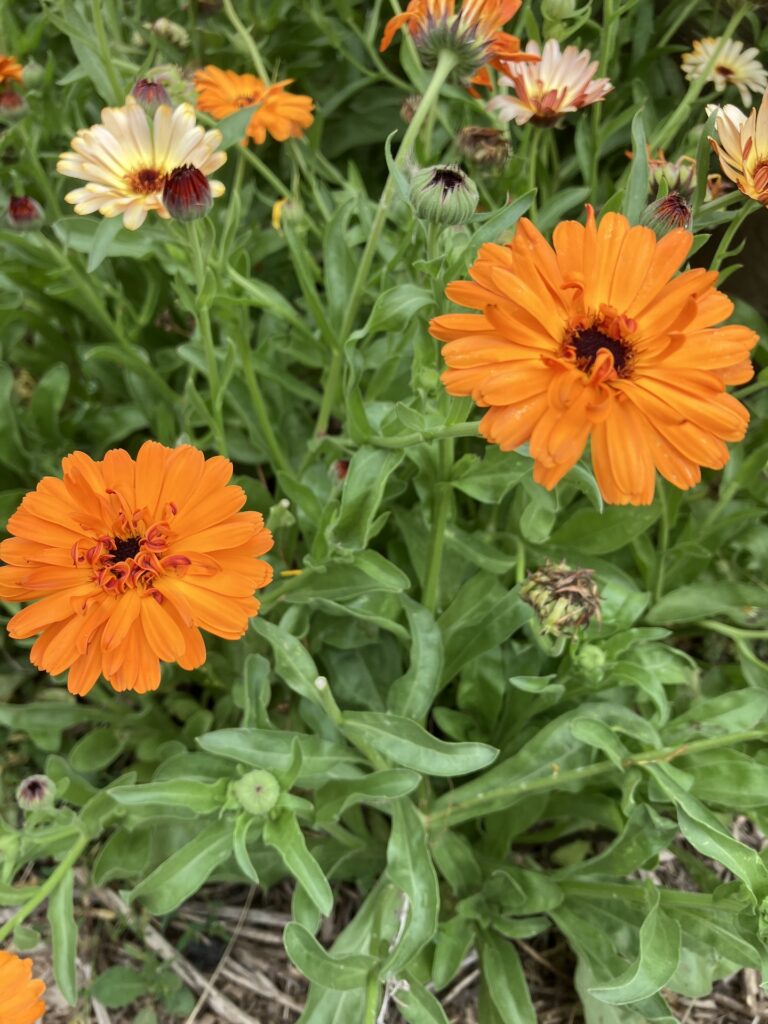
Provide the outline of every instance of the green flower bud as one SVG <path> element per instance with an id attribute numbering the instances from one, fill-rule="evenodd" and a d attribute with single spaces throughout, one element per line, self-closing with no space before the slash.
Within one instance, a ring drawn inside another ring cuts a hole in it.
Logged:
<path id="1" fill-rule="evenodd" d="M 45 775 L 37 774 L 25 778 L 18 786 L 16 792 L 16 800 L 19 807 L 26 812 L 51 808 L 54 804 L 55 794 L 55 785 L 51 779 Z"/>
<path id="2" fill-rule="evenodd" d="M 265 815 L 275 807 L 280 796 L 280 786 L 276 778 L 269 772 L 262 770 L 253 770 L 245 775 L 231 786 L 233 793 L 242 808 L 251 814 L 261 816 Z"/>
<path id="3" fill-rule="evenodd" d="M 420 217 L 433 223 L 448 225 L 456 225 L 465 223 L 470 220 L 476 209 L 479 196 L 477 188 L 470 178 L 457 166 L 435 166 L 420 170 L 413 176 L 410 192 L 410 199 L 416 214 Z"/>
<path id="4" fill-rule="evenodd" d="M 600 597 L 592 570 L 584 569 L 573 570 L 564 563 L 554 564 L 548 563 L 541 568 L 529 573 L 520 588 L 520 596 L 533 607 L 539 620 L 540 633 L 555 637 L 572 636 L 581 628 L 586 627 L 593 618 L 598 622 L 600 618 Z"/>
<path id="5" fill-rule="evenodd" d="M 29 59 L 24 67 L 23 74 L 23 80 L 25 88 L 33 88 L 41 84 L 45 76 L 44 68 L 37 62 L 33 59 Z"/>
<path id="6" fill-rule="evenodd" d="M 574 665 L 579 673 L 589 681 L 595 683 L 601 682 L 604 676 L 607 662 L 607 656 L 601 647 L 594 644 L 583 644 L 578 647 L 573 656 Z"/>

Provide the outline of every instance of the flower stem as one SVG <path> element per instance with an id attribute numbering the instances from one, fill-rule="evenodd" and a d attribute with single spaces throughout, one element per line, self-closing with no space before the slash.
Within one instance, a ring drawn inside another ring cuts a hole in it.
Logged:
<path id="1" fill-rule="evenodd" d="M 730 245 L 738 231 L 749 215 L 759 208 L 759 204 L 747 199 L 743 204 L 740 210 L 732 219 L 723 235 L 713 258 L 710 269 L 719 271 L 723 261 L 727 256 Z"/>
<path id="2" fill-rule="evenodd" d="M 267 165 L 254 153 L 249 148 L 241 147 L 240 152 L 241 158 L 247 160 L 279 195 L 281 197 L 288 197 L 291 193 L 291 189 L 281 181 Z"/>
<path id="3" fill-rule="evenodd" d="M 439 602 L 439 587 L 446 528 L 451 507 L 452 491 L 448 478 L 453 462 L 454 445 L 451 439 L 440 440 L 439 466 L 441 478 L 435 488 L 432 518 L 430 550 L 429 550 L 422 602 L 429 611 L 435 612 Z"/>
<path id="4" fill-rule="evenodd" d="M 332 355 L 315 429 L 317 435 L 325 433 L 337 397 L 344 360 L 344 346 L 351 332 L 363 298 L 371 267 L 395 192 L 395 176 L 390 173 L 381 195 L 377 209 L 350 293 L 345 314 L 339 334 L 338 344 Z M 448 51 L 442 51 L 430 82 L 406 131 L 395 159 L 395 167 L 402 169 L 427 119 L 431 109 L 439 99 L 441 90 L 457 63 L 456 55 Z"/>
<path id="5" fill-rule="evenodd" d="M 0 944 L 47 898 L 52 894 L 75 863 L 88 844 L 88 837 L 84 834 L 80 834 L 64 858 L 41 886 L 0 929 Z"/>
<path id="6" fill-rule="evenodd" d="M 238 352 L 245 379 L 246 384 L 257 421 L 274 468 L 281 472 L 290 473 L 291 467 L 279 444 L 273 428 L 271 418 L 251 360 L 251 350 L 247 338 L 242 334 L 238 332 L 237 343 Z"/>
<path id="7" fill-rule="evenodd" d="M 242 40 L 251 59 L 259 77 L 263 80 L 265 84 L 269 84 L 269 76 L 259 50 L 253 38 L 237 14 L 232 0 L 223 0 L 224 11 L 233 27 Z"/>
<path id="8" fill-rule="evenodd" d="M 206 267 L 200 237 L 200 224 L 198 220 L 192 220 L 189 225 L 189 234 L 198 301 L 195 307 L 196 317 L 205 355 L 211 401 L 211 412 L 216 445 L 220 453 L 226 457 L 227 451 L 226 435 L 223 426 L 221 384 L 211 323 L 209 304 L 209 300 L 205 293 Z"/>

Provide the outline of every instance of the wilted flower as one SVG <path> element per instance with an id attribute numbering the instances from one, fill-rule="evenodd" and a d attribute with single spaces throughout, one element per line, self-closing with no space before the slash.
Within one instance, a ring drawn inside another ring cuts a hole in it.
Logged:
<path id="1" fill-rule="evenodd" d="M 739 91 L 742 101 L 746 106 L 751 100 L 751 94 L 764 90 L 768 84 L 768 75 L 759 61 L 755 59 L 759 51 L 753 47 L 745 50 L 743 44 L 736 40 L 728 40 L 723 46 L 716 59 L 716 63 L 707 76 L 707 81 L 714 83 L 717 92 L 723 92 L 728 85 L 734 85 Z M 682 69 L 688 80 L 694 80 L 701 77 L 705 66 L 720 43 L 720 38 L 707 37 L 694 42 L 692 51 L 682 56 Z"/>
<path id="2" fill-rule="evenodd" d="M 744 112 L 732 105 L 726 105 L 718 110 L 716 125 L 719 141 L 710 137 L 709 142 L 718 156 L 722 169 L 728 178 L 735 182 L 740 191 L 768 207 L 768 91 L 765 92 L 758 112 L 753 108 L 748 117 Z M 707 109 L 708 114 L 717 108 L 710 105 Z"/>
<path id="3" fill-rule="evenodd" d="M 6 216 L 9 226 L 15 230 L 20 231 L 32 230 L 42 226 L 44 219 L 44 212 L 39 203 L 32 197 L 25 195 L 21 196 L 10 196 Z"/>
<path id="4" fill-rule="evenodd" d="M 176 46 L 183 49 L 188 47 L 190 42 L 189 34 L 183 26 L 176 22 L 166 17 L 160 17 L 154 21 L 144 23 L 143 27 L 159 37 L 162 38 Z"/>
<path id="5" fill-rule="evenodd" d="M 25 778 L 18 786 L 16 792 L 16 799 L 19 806 L 22 810 L 27 811 L 46 809 L 53 806 L 55 794 L 55 786 L 52 780 L 45 775 L 37 774 Z"/>
<path id="6" fill-rule="evenodd" d="M 135 462 L 124 449 L 109 450 L 99 463 L 78 451 L 62 460 L 63 478 L 46 477 L 24 499 L 6 526 L 12 536 L 0 545 L 0 599 L 16 602 L 33 602 L 9 619 L 8 631 L 16 640 L 37 636 L 29 658 L 38 669 L 56 675 L 69 670 L 68 688 L 73 694 L 86 695 L 102 674 L 115 690 L 145 692 L 159 687 L 161 662 L 177 662 L 185 671 L 199 667 L 207 657 L 201 629 L 225 639 L 240 639 L 260 605 L 253 592 L 270 582 L 273 569 L 259 557 L 273 546 L 260 513 L 240 511 L 247 498 L 243 489 L 229 485 L 233 465 L 223 457 L 205 458 L 202 452 L 188 444 L 172 449 L 150 440 L 142 445 Z"/>
<path id="7" fill-rule="evenodd" d="M 46 986 L 42 980 L 33 978 L 33 965 L 31 959 L 22 959 L 18 956 L 6 951 L 0 951 L 0 1020 L 5 1024 L 34 1024 L 41 1019 L 45 1011 L 45 1005 L 42 999 Z"/>
<path id="8" fill-rule="evenodd" d="M 200 110 L 209 113 L 218 120 L 226 117 L 246 107 L 258 104 L 246 129 L 243 145 L 249 137 L 257 144 L 263 144 L 268 134 L 277 141 L 282 142 L 288 139 L 301 137 L 306 129 L 313 123 L 314 101 L 308 96 L 291 94 L 286 88 L 294 79 L 287 79 L 268 86 L 262 80 L 253 74 L 241 74 L 209 65 L 194 74 L 194 80 L 198 95 L 197 105 Z"/>
<path id="9" fill-rule="evenodd" d="M 188 163 L 172 170 L 165 180 L 162 197 L 165 208 L 172 218 L 181 221 L 191 221 L 205 216 L 211 208 L 213 200 L 210 184 L 206 176 L 197 168 Z"/>
<path id="10" fill-rule="evenodd" d="M 195 167 L 204 175 L 212 174 L 226 162 L 226 153 L 217 150 L 222 138 L 218 130 L 207 131 L 196 124 L 194 109 L 187 103 L 173 109 L 166 105 L 159 106 L 150 121 L 141 105 L 130 95 L 124 107 L 102 109 L 102 123 L 88 129 L 81 129 L 71 143 L 72 150 L 61 155 L 57 167 L 59 173 L 88 181 L 86 185 L 69 192 L 65 197 L 79 215 L 97 211 L 106 217 L 123 216 L 123 225 L 131 231 L 140 227 L 151 210 L 166 219 L 170 216 L 164 206 L 162 197 L 167 175 L 183 163 Z M 209 181 L 211 193 L 216 198 L 224 193 L 224 185 L 217 181 Z"/>
<path id="11" fill-rule="evenodd" d="M 446 165 L 425 168 L 417 172 L 412 179 L 410 191 L 410 199 L 417 216 L 438 224 L 455 225 L 467 222 L 475 212 L 479 196 L 477 188 L 472 181 L 459 167 Z"/>
<path id="12" fill-rule="evenodd" d="M 458 150 L 469 160 L 481 167 L 501 167 L 507 162 L 510 156 L 511 148 L 506 135 L 498 129 L 484 126 L 467 126 L 459 132 L 456 142 Z"/>
<path id="13" fill-rule="evenodd" d="M 457 74 L 462 78 L 467 78 L 487 64 L 495 65 L 499 61 L 535 60 L 539 58 L 520 53 L 520 43 L 516 37 L 501 31 L 502 26 L 510 20 L 521 6 L 521 0 L 460 0 L 460 9 L 456 12 L 456 0 L 410 0 L 405 11 L 392 17 L 385 27 L 380 46 L 381 52 L 388 48 L 398 30 L 406 26 L 426 64 L 434 64 L 441 50 L 451 50 L 459 59 Z"/>
<path id="14" fill-rule="evenodd" d="M 280 795 L 280 786 L 276 778 L 267 771 L 258 769 L 249 772 L 232 785 L 232 791 L 241 807 L 253 815 L 267 815 L 276 805 Z"/>
<path id="15" fill-rule="evenodd" d="M 159 106 L 164 104 L 170 106 L 171 100 L 163 84 L 146 78 L 138 79 L 130 93 L 149 115 L 153 115 Z"/>
<path id="16" fill-rule="evenodd" d="M 533 607 L 539 620 L 541 632 L 554 637 L 571 636 L 580 629 L 586 627 L 592 619 L 600 622 L 600 597 L 593 570 L 585 569 L 572 570 L 565 562 L 554 565 L 549 562 L 539 569 L 528 573 L 520 588 L 520 596 Z"/>
<path id="17" fill-rule="evenodd" d="M 420 103 L 422 98 L 420 94 L 414 94 L 405 98 L 402 103 L 400 109 L 400 117 L 406 124 L 411 122 Z"/>
<path id="18" fill-rule="evenodd" d="M 449 394 L 469 397 L 488 410 L 480 423 L 481 434 L 507 451 L 527 442 L 534 461 L 534 480 L 551 490 L 578 460 L 590 439 L 592 467 L 605 500 L 615 504 L 649 504 L 653 499 L 656 470 L 677 487 L 687 490 L 700 480 L 700 465 L 721 469 L 730 457 L 725 442 L 742 440 L 749 418 L 745 407 L 725 391 L 727 385 L 746 383 L 754 373 L 748 355 L 758 337 L 753 331 L 735 324 L 717 327 L 733 313 L 733 302 L 714 288 L 718 273 L 697 268 L 675 275 L 690 251 L 694 236 L 677 228 L 658 241 L 649 228 L 631 225 L 622 214 L 606 213 L 598 228 L 590 206 L 586 226 L 568 220 L 555 227 L 552 248 L 528 219 L 522 219 L 510 244 L 483 246 L 470 272 L 472 280 L 453 282 L 445 291 L 450 300 L 479 312 L 441 315 L 431 321 L 430 333 L 445 344 L 442 353 L 449 368 L 441 377 Z"/>
<path id="19" fill-rule="evenodd" d="M 562 53 L 557 39 L 548 39 L 542 51 L 534 40 L 526 44 L 526 54 L 542 58 L 539 64 L 503 66 L 505 73 L 499 80 L 499 84 L 513 88 L 516 95 L 497 95 L 488 102 L 488 109 L 496 113 L 500 119 L 507 122 L 513 120 L 520 125 L 531 121 L 537 124 L 553 124 L 564 114 L 603 100 L 614 87 L 607 78 L 593 78 L 599 63 L 592 60 L 589 50 L 580 51 L 574 46 L 568 46 Z"/>
<path id="20" fill-rule="evenodd" d="M 23 79 L 23 70 L 21 65 L 14 57 L 0 54 L 0 86 L 8 82 L 16 82 L 21 84 Z"/>
<path id="21" fill-rule="evenodd" d="M 692 220 L 692 208 L 687 199 L 680 193 L 676 191 L 671 191 L 666 195 L 657 199 L 648 206 L 641 217 L 641 223 L 653 229 L 658 239 L 675 228 L 690 229 Z"/>

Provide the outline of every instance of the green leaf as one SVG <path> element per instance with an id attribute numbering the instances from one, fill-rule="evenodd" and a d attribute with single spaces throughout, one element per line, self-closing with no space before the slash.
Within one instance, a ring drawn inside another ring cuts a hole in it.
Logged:
<path id="1" fill-rule="evenodd" d="M 435 996 L 411 974 L 407 974 L 406 980 L 408 987 L 399 991 L 395 994 L 394 999 L 402 1015 L 409 1024 L 449 1024 L 448 1019 L 441 1005 Z"/>
<path id="2" fill-rule="evenodd" d="M 92 247 L 88 255 L 86 271 L 90 274 L 98 268 L 107 256 L 109 248 L 119 232 L 123 229 L 122 217 L 118 216 L 110 218 L 103 217 L 94 235 Z"/>
<path id="3" fill-rule="evenodd" d="M 483 743 L 450 743 L 434 737 L 414 721 L 390 713 L 345 711 L 343 715 L 342 724 L 343 731 L 369 744 L 381 754 L 397 763 L 426 775 L 441 776 L 455 776 L 480 770 L 493 762 L 498 755 L 498 749 Z"/>
<path id="4" fill-rule="evenodd" d="M 681 932 L 679 924 L 661 909 L 659 891 L 651 885 L 648 890 L 650 910 L 639 931 L 639 957 L 613 984 L 591 988 L 590 993 L 599 1000 L 612 1005 L 623 1005 L 650 998 L 663 988 L 675 972 L 680 958 Z"/>
<path id="5" fill-rule="evenodd" d="M 294 964 L 310 981 L 336 991 L 348 991 L 365 986 L 368 977 L 378 964 L 376 958 L 363 954 L 340 956 L 333 956 L 327 952 L 307 929 L 295 922 L 291 922 L 285 929 L 283 937 L 286 952 Z"/>
<path id="6" fill-rule="evenodd" d="M 230 266 L 228 270 L 229 277 L 233 280 L 242 294 L 246 297 L 248 304 L 266 311 L 277 318 L 289 324 L 303 335 L 312 338 L 312 334 L 308 329 L 305 321 L 283 294 L 271 285 L 258 278 L 247 278 L 238 273 Z"/>
<path id="7" fill-rule="evenodd" d="M 631 128 L 632 148 L 632 161 L 628 185 L 623 204 L 623 211 L 631 224 L 638 224 L 648 201 L 648 161 L 644 123 L 644 111 L 641 107 L 634 115 Z"/>
<path id="8" fill-rule="evenodd" d="M 77 941 L 78 934 L 74 916 L 73 901 L 74 877 L 72 868 L 64 876 L 49 899 L 47 915 L 51 930 L 51 939 L 53 954 L 53 970 L 56 983 L 61 993 L 70 1005 L 74 1006 L 77 1001 L 77 979 L 76 975 Z"/>
<path id="9" fill-rule="evenodd" d="M 414 284 L 404 283 L 395 286 L 379 294 L 366 324 L 352 335 L 352 339 L 367 338 L 375 334 L 400 330 L 413 320 L 417 313 L 428 306 L 434 306 L 434 296 L 430 290 Z"/>
<path id="10" fill-rule="evenodd" d="M 240 142 L 245 138 L 247 129 L 253 116 L 261 107 L 263 103 L 257 103 L 241 109 L 219 121 L 216 126 L 221 133 L 222 137 L 219 149 L 225 150 Z"/>
<path id="11" fill-rule="evenodd" d="M 411 639 L 410 662 L 407 672 L 391 685 L 388 695 L 388 705 L 391 712 L 401 716 L 421 720 L 428 714 L 439 688 L 443 672 L 443 645 L 442 634 L 429 610 L 403 594 L 402 600 L 408 621 Z"/>
<path id="12" fill-rule="evenodd" d="M 237 863 L 246 878 L 254 885 L 260 885 L 260 880 L 257 872 L 252 862 L 247 846 L 248 832 L 256 820 L 250 813 L 241 813 L 236 819 L 233 834 L 233 852 Z"/>
<path id="13" fill-rule="evenodd" d="M 576 550 L 585 555 L 601 555 L 610 553 L 628 545 L 635 538 L 647 532 L 660 515 L 660 508 L 658 504 L 651 506 L 609 506 L 601 513 L 593 509 L 579 509 L 551 536 L 552 544 L 570 551 Z"/>
<path id="14" fill-rule="evenodd" d="M 291 769 L 294 743 L 298 743 L 301 751 L 302 763 L 299 779 L 306 784 L 319 784 L 334 778 L 349 777 L 357 771 L 355 767 L 361 760 L 361 755 L 349 748 L 314 735 L 268 729 L 233 728 L 213 731 L 197 738 L 196 742 L 204 751 L 256 768 L 261 768 L 274 772 L 285 772 Z"/>
<path id="15" fill-rule="evenodd" d="M 385 769 L 348 781 L 329 782 L 318 790 L 315 797 L 316 811 L 315 820 L 319 823 L 336 821 L 351 807 L 361 804 L 370 804 L 374 806 L 407 796 L 417 788 L 420 782 L 420 776 L 415 772 L 405 769 Z"/>
<path id="16" fill-rule="evenodd" d="M 349 464 L 338 515 L 330 533 L 330 538 L 337 543 L 352 549 L 365 549 L 372 532 L 372 524 L 381 503 L 389 478 L 402 462 L 405 453 L 391 450 L 362 447 L 355 452 Z"/>
<path id="17" fill-rule="evenodd" d="M 314 661 L 300 640 L 285 630 L 261 617 L 251 619 L 251 628 L 267 640 L 272 649 L 275 661 L 275 669 L 279 677 L 293 690 L 313 703 L 322 706 L 322 702 L 314 683 L 320 674 Z"/>
<path id="18" fill-rule="evenodd" d="M 198 891 L 211 874 L 232 852 L 232 823 L 225 820 L 210 823 L 193 839 L 180 848 L 135 886 L 128 895 L 131 901 L 140 897 L 151 914 L 163 914 L 171 912 Z"/>
<path id="19" fill-rule="evenodd" d="M 171 813 L 175 810 L 188 811 L 195 815 L 205 815 L 215 813 L 221 810 L 226 798 L 227 780 L 222 779 L 215 783 L 205 783 L 198 780 L 180 780 L 159 781 L 136 786 L 123 786 L 109 791 L 112 799 L 122 806 L 142 808 L 146 807 L 160 809 Z"/>
<path id="20" fill-rule="evenodd" d="M 503 939 L 490 932 L 486 932 L 481 943 L 480 952 L 483 977 L 491 1000 L 503 1024 L 536 1024 L 537 1018 L 528 988 L 520 959 L 514 944 Z"/>
<path id="21" fill-rule="evenodd" d="M 118 966 L 108 968 L 99 974 L 91 986 L 90 995 L 109 1009 L 117 1009 L 129 1005 L 146 993 L 149 987 L 146 979 L 137 971 L 127 967 Z"/>
<path id="22" fill-rule="evenodd" d="M 536 189 L 531 189 L 510 203 L 506 204 L 489 215 L 477 215 L 470 223 L 470 228 L 480 222 L 478 226 L 471 236 L 464 251 L 473 253 L 486 243 L 502 243 L 506 234 L 512 231 L 520 218 L 527 212 L 536 194 Z"/>
<path id="23" fill-rule="evenodd" d="M 758 585 L 743 583 L 710 582 L 683 586 L 664 595 L 649 611 L 646 618 L 649 623 L 669 625 L 673 623 L 686 622 L 731 612 L 742 619 L 744 606 L 764 607 L 768 601 L 768 589 Z"/>
<path id="24" fill-rule="evenodd" d="M 440 900 L 437 876 L 429 851 L 423 820 L 409 800 L 404 799 L 394 805 L 392 826 L 387 851 L 387 875 L 407 899 L 407 913 L 405 926 L 397 944 L 391 951 L 382 969 L 382 976 L 393 976 L 406 968 L 420 951 L 437 933 Z"/>
<path id="25" fill-rule="evenodd" d="M 302 831 L 294 814 L 285 810 L 265 823 L 263 833 L 264 841 L 279 852 L 288 870 L 304 888 L 323 916 L 329 915 L 333 907 L 333 894 L 324 873 L 308 848 Z"/>

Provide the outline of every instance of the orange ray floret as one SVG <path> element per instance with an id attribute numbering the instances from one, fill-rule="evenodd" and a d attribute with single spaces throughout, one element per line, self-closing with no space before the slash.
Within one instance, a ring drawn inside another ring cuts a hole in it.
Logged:
<path id="1" fill-rule="evenodd" d="M 45 1009 L 45 1005 L 42 999 L 45 988 L 44 981 L 32 978 L 33 965 L 31 959 L 23 959 L 12 953 L 0 951 L 0 1023 L 5 1024 L 35 1024 L 42 1019 Z"/>
<path id="2" fill-rule="evenodd" d="M 530 221 L 522 219 L 509 245 L 484 244 L 470 271 L 471 281 L 452 282 L 445 293 L 452 301 L 480 312 L 446 314 L 432 320 L 429 331 L 444 344 L 443 353 L 448 368 L 441 377 L 450 395 L 470 396 L 488 411 L 480 422 L 481 434 L 507 451 L 526 443 L 535 462 L 534 479 L 549 490 L 575 465 L 590 439 L 593 469 L 605 501 L 616 504 L 648 504 L 653 500 L 656 470 L 677 487 L 687 490 L 700 480 L 700 466 L 721 469 L 730 457 L 725 442 L 742 440 L 748 423 L 747 409 L 725 391 L 727 385 L 745 383 L 754 373 L 747 354 L 759 339 L 753 331 L 737 325 L 715 326 L 732 315 L 733 303 L 715 288 L 716 273 L 697 268 L 676 274 L 691 248 L 692 234 L 677 228 L 658 241 L 650 228 L 631 225 L 623 215 L 608 212 L 597 226 L 590 206 L 586 226 L 571 220 L 557 225 L 551 247 Z"/>
<path id="3" fill-rule="evenodd" d="M 391 18 L 385 26 L 380 46 L 382 52 L 388 48 L 398 30 L 407 28 L 422 56 L 430 63 L 444 49 L 453 51 L 460 59 L 457 71 L 461 77 L 466 77 L 482 68 L 477 79 L 472 79 L 479 84 L 491 84 L 483 65 L 501 66 L 501 61 L 539 61 L 538 55 L 522 53 L 518 38 L 500 30 L 520 9 L 521 0 L 460 0 L 460 8 L 456 12 L 456 0 L 410 0 L 405 11 Z"/>
<path id="4" fill-rule="evenodd" d="M 46 477 L 25 498 L 7 524 L 12 537 L 0 543 L 0 599 L 33 602 L 10 619 L 7 632 L 16 639 L 38 636 L 29 656 L 34 666 L 55 676 L 68 670 L 68 690 L 81 696 L 89 691 L 101 674 L 117 690 L 149 691 L 159 687 L 161 661 L 178 663 L 183 669 L 195 669 L 205 662 L 206 651 L 200 629 L 226 639 L 240 639 L 260 605 L 253 592 L 271 582 L 272 568 L 260 558 L 274 543 L 259 513 L 240 511 L 247 497 L 241 488 L 229 484 L 233 465 L 223 457 L 208 458 L 189 444 L 172 449 L 148 440 L 133 460 L 122 448 L 108 451 L 100 463 L 79 451 L 62 460 L 63 478 Z"/>
<path id="5" fill-rule="evenodd" d="M 21 84 L 23 80 L 23 71 L 22 67 L 14 57 L 0 54 L 0 86 L 12 81 Z"/>
<path id="6" fill-rule="evenodd" d="M 292 94 L 286 88 L 294 79 L 287 79 L 269 86 L 254 74 L 241 74 L 209 65 L 195 73 L 194 80 L 198 96 L 197 106 L 200 110 L 209 113 L 216 119 L 222 119 L 246 107 L 259 104 L 248 125 L 243 144 L 250 138 L 257 144 L 263 144 L 268 134 L 278 142 L 300 137 L 313 122 L 314 103 L 310 96 Z"/>

